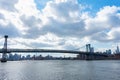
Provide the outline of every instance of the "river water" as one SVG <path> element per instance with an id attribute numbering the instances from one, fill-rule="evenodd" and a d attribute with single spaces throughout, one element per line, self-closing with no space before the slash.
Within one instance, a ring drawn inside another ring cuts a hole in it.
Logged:
<path id="1" fill-rule="evenodd" d="M 90 61 L 74 60 L 42 60 L 40 61 L 9 61 L 6 63 L 0 63 L 0 80 L 120 80 L 120 61 L 114 60 L 107 61 L 107 60 L 94 61 Z"/>

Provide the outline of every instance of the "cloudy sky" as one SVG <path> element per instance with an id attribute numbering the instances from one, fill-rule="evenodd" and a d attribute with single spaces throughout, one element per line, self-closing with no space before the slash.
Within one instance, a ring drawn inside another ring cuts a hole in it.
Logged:
<path id="1" fill-rule="evenodd" d="M 109 48 L 114 50 L 117 45 L 120 45 L 120 0 L 68 0 L 6 0 L 0 0 L 0 46 L 2 49 L 4 41 L 4 40 L 3 36 L 7 34 L 9 36 L 8 43 L 8 47 L 11 48 L 39 48 L 56 49 L 60 49 L 75 50 L 81 47 L 81 48 L 84 47 L 85 48 L 84 45 L 89 43 L 93 46 L 95 47 L 95 51 L 104 51 L 105 49 L 109 49 Z"/>

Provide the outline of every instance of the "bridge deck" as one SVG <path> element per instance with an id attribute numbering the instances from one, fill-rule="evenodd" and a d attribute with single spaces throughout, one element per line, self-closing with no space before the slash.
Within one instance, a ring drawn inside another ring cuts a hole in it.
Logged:
<path id="1" fill-rule="evenodd" d="M 86 52 L 80 51 L 66 50 L 60 50 L 46 49 L 7 49 L 7 53 L 11 53 L 13 52 L 17 53 L 15 52 L 20 53 L 33 53 L 37 52 L 44 53 L 64 53 L 77 54 L 83 54 L 90 55 L 88 54 L 101 55 L 105 55 L 105 56 L 109 54 L 94 53 Z M 4 49 L 0 49 L 0 53 L 3 53 L 4 51 Z"/>

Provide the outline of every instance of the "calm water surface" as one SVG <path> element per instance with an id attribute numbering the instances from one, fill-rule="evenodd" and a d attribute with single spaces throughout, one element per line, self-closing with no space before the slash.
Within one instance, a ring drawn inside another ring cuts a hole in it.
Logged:
<path id="1" fill-rule="evenodd" d="M 0 80 L 120 80 L 120 61 L 89 61 L 85 61 L 73 60 L 75 61 L 69 60 L 43 60 L 39 61 L 9 61 L 6 63 L 0 63 Z"/>

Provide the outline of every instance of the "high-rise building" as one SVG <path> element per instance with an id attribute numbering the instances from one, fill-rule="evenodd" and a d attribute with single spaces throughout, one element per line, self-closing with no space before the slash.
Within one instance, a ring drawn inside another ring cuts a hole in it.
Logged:
<path id="1" fill-rule="evenodd" d="M 116 53 L 119 53 L 119 46 L 117 46 Z"/>
<path id="2" fill-rule="evenodd" d="M 111 49 L 107 50 L 106 51 L 107 54 L 111 54 L 112 53 Z"/>
<path id="3" fill-rule="evenodd" d="M 88 52 L 88 44 L 86 44 L 86 52 Z"/>
<path id="4" fill-rule="evenodd" d="M 91 47 L 90 49 L 90 53 L 91 51 L 93 54 L 94 50 L 94 47 Z"/>

